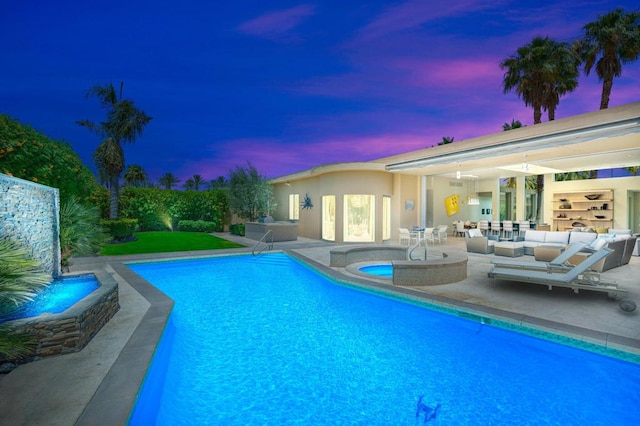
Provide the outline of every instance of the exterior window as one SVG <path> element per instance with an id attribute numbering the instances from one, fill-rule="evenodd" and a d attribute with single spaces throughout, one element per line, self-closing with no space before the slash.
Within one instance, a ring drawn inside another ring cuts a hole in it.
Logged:
<path id="1" fill-rule="evenodd" d="M 299 213 L 300 207 L 299 194 L 289 194 L 289 220 L 299 220 Z"/>
<path id="2" fill-rule="evenodd" d="M 357 194 L 344 195 L 344 242 L 371 242 L 375 241 L 374 228 L 375 230 L 375 196 L 371 195 Z"/>
<path id="3" fill-rule="evenodd" d="M 322 239 L 330 241 L 335 241 L 335 230 L 336 226 L 335 207 L 335 196 L 333 195 L 322 196 Z"/>
<path id="4" fill-rule="evenodd" d="M 387 240 L 391 239 L 391 197 L 387 196 L 383 196 L 382 217 L 382 239 Z"/>

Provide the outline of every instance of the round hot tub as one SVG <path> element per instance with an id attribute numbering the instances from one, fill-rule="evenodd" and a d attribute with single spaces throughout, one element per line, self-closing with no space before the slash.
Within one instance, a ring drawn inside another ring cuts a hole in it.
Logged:
<path id="1" fill-rule="evenodd" d="M 363 266 L 358 268 L 358 270 L 366 274 L 376 276 L 374 277 L 388 278 L 392 278 L 393 274 L 393 265 L 389 263 L 384 263 L 382 264 L 375 264 Z"/>

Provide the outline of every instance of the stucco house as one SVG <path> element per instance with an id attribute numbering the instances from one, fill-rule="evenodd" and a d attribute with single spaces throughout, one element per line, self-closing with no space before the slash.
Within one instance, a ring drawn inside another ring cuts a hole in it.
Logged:
<path id="1" fill-rule="evenodd" d="M 479 137 L 370 161 L 319 165 L 308 170 L 272 179 L 278 209 L 273 213 L 274 219 L 298 221 L 298 236 L 338 242 L 382 242 L 397 240 L 399 227 L 449 225 L 454 221 L 515 220 L 530 219 L 551 230 L 570 227 L 580 220 L 605 227 L 632 229 L 633 233 L 640 232 L 640 176 L 606 177 L 595 179 L 554 181 L 555 173 L 595 170 L 602 171 L 640 165 L 640 102 Z M 573 197 L 583 213 L 572 212 L 572 218 L 558 214 L 559 201 Z M 584 197 L 598 191 L 605 196 L 589 205 Z M 534 184 L 539 174 L 545 177 L 543 191 L 537 191 Z"/>

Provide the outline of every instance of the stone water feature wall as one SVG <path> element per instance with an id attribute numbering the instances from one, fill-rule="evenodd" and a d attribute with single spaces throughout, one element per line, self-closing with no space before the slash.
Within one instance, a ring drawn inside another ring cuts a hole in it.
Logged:
<path id="1" fill-rule="evenodd" d="M 81 351 L 100 330 L 115 314 L 120 309 L 119 300 L 118 284 L 112 276 L 105 271 L 96 271 L 94 274 L 100 285 L 98 289 L 62 313 L 58 314 L 46 314 L 36 317 L 14 320 L 7 322 L 14 330 L 33 336 L 37 343 L 26 357 L 22 359 L 8 359 L 0 357 L 0 374 L 11 370 L 19 364 L 29 362 L 47 357 Z"/>
<path id="2" fill-rule="evenodd" d="M 4 238 L 8 237 L 30 249 L 32 257 L 38 260 L 46 273 L 51 274 L 55 279 L 61 275 L 60 261 L 61 257 L 59 235 L 59 190 L 32 182 L 8 176 L 0 173 L 0 237 Z"/>

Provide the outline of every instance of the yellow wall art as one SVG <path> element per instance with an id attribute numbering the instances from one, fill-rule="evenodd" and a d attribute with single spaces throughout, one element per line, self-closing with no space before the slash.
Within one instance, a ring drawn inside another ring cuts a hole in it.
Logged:
<path id="1" fill-rule="evenodd" d="M 445 198 L 445 206 L 446 212 L 448 216 L 451 216 L 459 212 L 459 201 L 460 195 L 456 194 Z"/>

